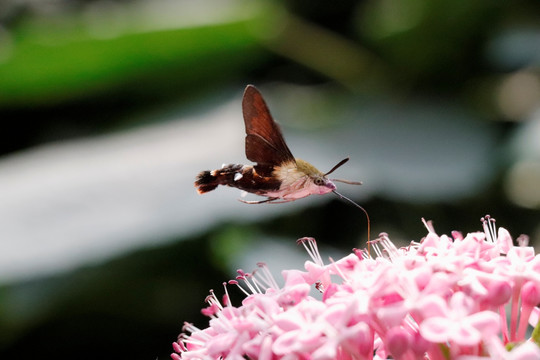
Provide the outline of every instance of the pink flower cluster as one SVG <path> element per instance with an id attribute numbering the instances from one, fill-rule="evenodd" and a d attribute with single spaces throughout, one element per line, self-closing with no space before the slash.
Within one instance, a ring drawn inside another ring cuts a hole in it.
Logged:
<path id="1" fill-rule="evenodd" d="M 499 228 L 497 232 L 493 220 L 486 216 L 483 220 L 484 231 L 463 235 L 454 231 L 451 236 L 437 235 L 430 224 L 425 222 L 429 234 L 419 242 L 412 242 L 407 248 L 396 248 L 385 233 L 370 244 L 377 257 L 373 258 L 364 250 L 357 250 L 342 259 L 324 264 L 312 238 L 300 239 L 313 259 L 305 263 L 305 270 L 283 270 L 285 285 L 280 288 L 262 263 L 251 275 L 240 271 L 237 279 L 228 283 L 238 285 L 247 295 L 240 307 L 233 306 L 228 299 L 226 285 L 223 303 L 212 293 L 207 299 L 209 306 L 202 311 L 211 318 L 208 327 L 201 330 L 186 322 L 183 333 L 173 345 L 172 359 L 314 359 L 429 359 L 433 360 L 454 359 L 540 359 L 539 330 L 535 328 L 531 337 L 529 325 L 536 326 L 540 312 L 540 259 L 522 236 L 515 247 L 507 230 Z M 320 300 L 310 295 L 314 287 L 322 293 Z"/>

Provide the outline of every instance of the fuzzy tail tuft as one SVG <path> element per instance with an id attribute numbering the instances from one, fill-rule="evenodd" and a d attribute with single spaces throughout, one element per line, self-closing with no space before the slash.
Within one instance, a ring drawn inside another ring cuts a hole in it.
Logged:
<path id="1" fill-rule="evenodd" d="M 198 194 L 203 194 L 210 191 L 214 190 L 219 184 L 217 177 L 212 175 L 211 171 L 202 171 L 197 175 L 195 183 L 195 188 L 196 186 Z"/>

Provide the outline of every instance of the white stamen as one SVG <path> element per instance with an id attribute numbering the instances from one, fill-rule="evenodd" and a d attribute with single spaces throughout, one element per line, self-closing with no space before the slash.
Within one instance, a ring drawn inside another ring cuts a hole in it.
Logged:
<path id="1" fill-rule="evenodd" d="M 436 234 L 433 224 L 431 220 L 427 221 L 423 218 L 422 217 L 422 221 L 424 225 L 430 234 L 431 233 Z"/>
<path id="2" fill-rule="evenodd" d="M 324 263 L 322 259 L 318 250 L 317 244 L 314 238 L 308 237 L 304 237 L 297 240 L 297 243 L 301 243 L 312 259 L 316 264 L 320 266 L 324 266 Z"/>
<path id="3" fill-rule="evenodd" d="M 265 290 L 269 288 L 278 289 L 279 289 L 279 286 L 268 268 L 265 263 L 260 262 L 257 265 L 261 271 L 257 272 L 257 277 L 253 279 L 253 280 L 262 285 L 265 287 Z M 255 276 L 255 271 L 253 273 Z"/>
<path id="4" fill-rule="evenodd" d="M 494 243 L 497 241 L 497 230 L 495 224 L 495 219 L 490 217 L 490 215 L 487 215 L 483 217 L 482 216 L 481 220 L 484 232 L 486 236 L 486 240 L 489 242 Z"/>

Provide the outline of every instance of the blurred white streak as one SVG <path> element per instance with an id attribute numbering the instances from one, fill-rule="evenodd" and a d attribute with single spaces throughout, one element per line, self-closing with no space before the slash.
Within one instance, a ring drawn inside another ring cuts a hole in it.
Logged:
<path id="1" fill-rule="evenodd" d="M 193 187 L 194 176 L 201 170 L 219 167 L 222 162 L 245 162 L 243 139 L 244 133 L 239 97 L 230 104 L 216 109 L 210 113 L 142 128 L 123 133 L 83 140 L 46 145 L 4 158 L 0 163 L 0 282 L 67 269 L 147 245 L 153 245 L 174 237 L 202 231 L 222 220 L 236 217 L 249 218 L 269 215 L 294 208 L 277 206 L 253 207 L 238 202 L 239 192 L 227 189 L 200 196 Z"/>

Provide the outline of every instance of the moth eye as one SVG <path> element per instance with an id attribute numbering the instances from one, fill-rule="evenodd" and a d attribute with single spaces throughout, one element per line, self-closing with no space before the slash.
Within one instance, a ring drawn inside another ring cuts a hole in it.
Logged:
<path id="1" fill-rule="evenodd" d="M 323 186 L 325 183 L 324 179 L 322 178 L 315 178 L 314 182 L 315 184 L 315 185 L 319 186 Z"/>

